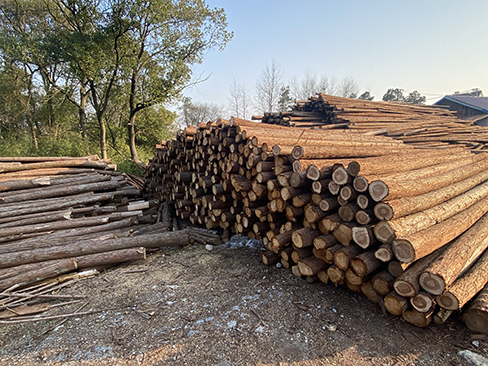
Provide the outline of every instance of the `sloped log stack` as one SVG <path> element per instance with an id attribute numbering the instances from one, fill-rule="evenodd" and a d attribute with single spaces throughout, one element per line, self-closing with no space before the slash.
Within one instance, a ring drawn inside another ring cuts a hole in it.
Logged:
<path id="1" fill-rule="evenodd" d="M 383 136 L 364 135 L 348 130 L 309 130 L 259 123 L 234 118 L 190 127 L 174 139 L 161 144 L 146 170 L 144 192 L 146 199 L 157 199 L 174 205 L 176 214 L 191 223 L 263 240 L 266 250 L 262 255 L 262 262 L 269 265 L 278 263 L 310 282 L 316 279 L 348 287 L 351 291 L 361 292 L 373 302 L 381 302 L 390 313 L 397 315 L 418 326 L 427 326 L 433 319 L 439 322 L 445 321 L 452 310 L 460 309 L 485 286 L 488 279 L 484 255 L 488 240 L 484 221 L 488 211 L 488 154 L 474 154 L 462 147 L 432 148 L 420 147 Z M 479 304 L 477 309 L 487 309 Z"/>
<path id="2" fill-rule="evenodd" d="M 412 105 L 404 103 L 380 102 L 338 97 L 324 94 L 320 94 L 305 101 L 297 101 L 294 107 L 289 111 L 266 114 L 254 118 L 266 123 L 277 124 L 295 127 L 329 129 L 346 129 L 368 135 L 382 135 L 401 140 L 405 143 L 423 146 L 438 146 L 459 145 L 476 151 L 488 149 L 488 133 L 484 127 L 472 125 L 472 121 L 465 121 L 457 118 L 455 114 L 442 106 L 430 106 Z"/>
<path id="3" fill-rule="evenodd" d="M 83 158 L 29 157 L 6 158 L 0 156 L 0 292 L 6 292 L 26 286 L 35 282 L 73 271 L 144 259 L 148 248 L 170 245 L 184 245 L 193 240 L 215 240 L 215 235 L 200 230 L 168 232 L 170 221 L 164 220 L 156 200 L 141 200 L 140 190 L 128 181 L 139 181 L 136 177 L 130 178 L 114 170 L 114 166 L 93 156 Z"/>

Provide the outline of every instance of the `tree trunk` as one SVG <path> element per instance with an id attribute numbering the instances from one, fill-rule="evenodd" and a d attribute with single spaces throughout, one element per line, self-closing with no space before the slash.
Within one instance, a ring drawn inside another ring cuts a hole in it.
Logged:
<path id="1" fill-rule="evenodd" d="M 132 112 L 129 121 L 127 125 L 128 135 L 128 142 L 132 160 L 137 163 L 142 163 L 142 162 L 138 156 L 137 150 L 136 147 L 136 134 L 135 130 L 136 116 L 135 112 Z"/>
<path id="2" fill-rule="evenodd" d="M 411 309 L 404 311 L 402 315 L 405 320 L 410 323 L 418 327 L 426 327 L 429 325 L 433 318 L 434 312 L 434 308 L 432 307 L 431 309 L 426 312 L 420 312 L 415 309 Z"/>

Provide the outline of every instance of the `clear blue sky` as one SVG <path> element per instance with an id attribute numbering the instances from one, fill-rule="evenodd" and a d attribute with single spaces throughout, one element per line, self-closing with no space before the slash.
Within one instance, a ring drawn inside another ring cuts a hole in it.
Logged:
<path id="1" fill-rule="evenodd" d="M 238 84 L 244 84 L 249 94 L 253 94 L 256 80 L 263 69 L 274 59 L 284 72 L 284 80 L 303 76 L 306 70 L 336 78 L 352 77 L 359 85 L 361 92 L 368 89 L 379 101 L 388 88 L 402 88 L 409 92 L 417 90 L 428 98 L 427 103 L 433 103 L 444 95 L 479 87 L 488 97 L 488 0 L 422 0 L 343 0 L 339 1 L 313 0 L 308 1 L 274 0 L 207 0 L 209 7 L 224 8 L 228 18 L 229 30 L 234 31 L 234 37 L 223 51 L 212 50 L 206 56 L 203 64 L 196 67 L 195 73 L 209 75 L 210 79 L 185 93 L 195 101 L 228 105 L 229 87 L 233 77 Z"/>

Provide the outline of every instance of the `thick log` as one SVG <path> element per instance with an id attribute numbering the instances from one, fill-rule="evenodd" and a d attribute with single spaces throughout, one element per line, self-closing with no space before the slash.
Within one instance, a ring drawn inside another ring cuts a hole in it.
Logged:
<path id="1" fill-rule="evenodd" d="M 375 258 L 374 251 L 366 251 L 356 256 L 350 260 L 349 267 L 353 270 L 356 275 L 361 277 L 365 277 L 369 275 L 380 268 L 383 264 L 383 262 Z"/>
<path id="2" fill-rule="evenodd" d="M 382 200 L 390 200 L 403 197 L 417 196 L 456 183 L 481 172 L 488 169 L 488 159 L 484 159 L 480 161 L 466 166 L 460 167 L 447 172 L 417 180 L 377 180 L 370 183 L 368 189 L 370 195 L 374 201 L 378 202 Z"/>
<path id="3" fill-rule="evenodd" d="M 448 310 L 459 310 L 480 291 L 481 291 L 488 282 L 488 251 L 486 251 L 467 272 L 461 276 L 441 295 L 437 297 L 437 303 L 442 307 Z"/>
<path id="4" fill-rule="evenodd" d="M 126 238 L 122 238 L 102 240 L 81 241 L 70 244 L 52 247 L 42 248 L 33 250 L 14 253 L 5 253 L 0 258 L 0 268 L 6 268 L 29 263 L 72 257 L 109 251 L 114 250 L 138 247 L 149 247 L 154 248 L 166 246 L 185 245 L 189 243 L 188 230 L 179 231 L 137 236 Z"/>
<path id="5" fill-rule="evenodd" d="M 482 199 L 488 196 L 488 181 L 460 195 L 424 211 L 413 214 L 393 220 L 380 222 L 375 227 L 375 233 L 378 239 L 383 242 L 391 242 L 396 238 L 400 238 L 419 231 L 434 225 L 466 209 Z"/>
<path id="6" fill-rule="evenodd" d="M 421 195 L 410 197 L 402 197 L 397 199 L 379 203 L 375 206 L 374 211 L 378 219 L 383 220 L 389 220 L 399 218 L 411 214 L 422 211 L 446 201 L 455 197 L 467 191 L 488 180 L 488 169 L 479 173 L 453 184 L 432 191 Z"/>
<path id="7" fill-rule="evenodd" d="M 484 198 L 465 210 L 440 223 L 400 239 L 396 239 L 393 244 L 393 249 L 396 257 L 403 262 L 412 262 L 424 257 L 451 241 L 468 229 L 480 219 L 488 210 L 488 198 Z"/>
<path id="8" fill-rule="evenodd" d="M 388 295 L 392 291 L 395 278 L 391 274 L 388 270 L 383 270 L 377 274 L 372 277 L 370 282 L 373 288 L 379 295 L 384 296 Z"/>
<path id="9" fill-rule="evenodd" d="M 312 276 L 316 274 L 321 271 L 325 270 L 329 265 L 327 263 L 320 259 L 315 257 L 316 256 L 310 256 L 312 257 L 305 258 L 301 260 L 297 263 L 301 273 L 306 276 Z"/>
<path id="10" fill-rule="evenodd" d="M 382 175 L 372 175 L 366 177 L 371 181 L 376 180 L 383 180 L 387 181 L 394 180 L 400 181 L 405 180 L 418 180 L 429 176 L 442 174 L 455 169 L 458 168 L 471 165 L 488 158 L 487 154 L 483 153 L 481 154 L 473 154 L 461 157 L 459 159 L 453 160 L 439 164 L 429 166 L 400 173 L 396 172 L 392 174 Z"/>
<path id="11" fill-rule="evenodd" d="M 420 284 L 419 280 L 420 276 L 424 271 L 432 262 L 436 260 L 445 252 L 446 248 L 441 248 L 436 251 L 425 257 L 415 262 L 406 269 L 406 271 L 397 278 L 394 283 L 394 288 L 396 292 L 400 295 L 404 297 L 412 297 L 418 294 L 420 290 Z"/>
<path id="12" fill-rule="evenodd" d="M 479 221 L 449 245 L 442 255 L 429 265 L 420 276 L 420 284 L 426 291 L 435 295 L 441 295 L 447 287 L 449 287 L 459 276 L 464 271 L 475 262 L 488 247 L 488 214 L 485 214 Z"/>
<path id="13" fill-rule="evenodd" d="M 415 309 L 411 309 L 404 311 L 402 315 L 405 320 L 409 323 L 414 325 L 418 327 L 426 327 L 429 325 L 433 318 L 434 312 L 434 307 L 432 307 L 432 308 L 425 312 L 419 312 L 419 311 Z"/>
<path id="14" fill-rule="evenodd" d="M 399 295 L 394 291 L 391 292 L 391 293 L 384 297 L 384 306 L 387 311 L 393 315 L 398 316 L 402 315 L 403 312 L 407 310 L 409 305 L 409 301 L 405 298 Z"/>
<path id="15" fill-rule="evenodd" d="M 353 244 L 349 246 L 341 248 L 341 249 L 336 251 L 334 254 L 334 264 L 340 269 L 344 271 L 346 271 L 349 266 L 350 260 L 359 254 L 364 250 L 358 246 Z"/>
<path id="16" fill-rule="evenodd" d="M 312 246 L 314 242 L 314 239 L 321 235 L 319 230 L 315 230 L 311 228 L 304 227 L 293 232 L 292 235 L 292 242 L 295 246 L 299 248 Z"/>
<path id="17" fill-rule="evenodd" d="M 434 297 L 433 295 L 426 292 L 420 292 L 415 296 L 411 298 L 410 297 L 410 302 L 416 311 L 424 313 L 427 312 L 435 306 Z"/>
<path id="18" fill-rule="evenodd" d="M 469 307 L 463 314 L 462 318 L 468 328 L 475 332 L 488 333 L 488 284 L 484 288 L 474 300 Z"/>
<path id="19" fill-rule="evenodd" d="M 385 156 L 355 159 L 355 161 L 360 167 L 360 173 L 365 175 L 376 174 L 381 174 L 398 173 L 426 167 L 432 165 L 440 164 L 450 161 L 458 160 L 466 156 L 469 156 L 469 152 L 464 149 L 458 148 L 447 154 L 445 151 L 432 149 L 426 150 L 415 150 L 404 153 Z M 353 165 L 350 170 L 354 172 Z"/>
<path id="20" fill-rule="evenodd" d="M 400 153 L 409 150 L 413 150 L 413 148 L 406 145 L 388 146 L 381 146 L 373 144 L 369 146 L 366 144 L 351 146 L 344 145 L 342 146 L 332 143 L 323 143 L 316 145 L 304 145 L 305 147 L 298 145 L 293 148 L 291 155 L 295 160 L 302 159 L 319 159 L 342 158 L 350 158 L 363 157 L 380 156 L 390 154 Z"/>

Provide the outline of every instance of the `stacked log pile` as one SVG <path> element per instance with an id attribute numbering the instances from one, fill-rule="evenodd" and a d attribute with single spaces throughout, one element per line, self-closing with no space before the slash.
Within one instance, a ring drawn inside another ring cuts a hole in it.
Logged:
<path id="1" fill-rule="evenodd" d="M 410 144 L 425 146 L 437 146 L 460 145 L 476 151 L 488 149 L 488 132 L 481 126 L 472 125 L 472 121 L 459 120 L 454 113 L 441 106 L 424 106 L 390 102 L 377 102 L 338 97 L 324 94 L 320 94 L 305 101 L 297 101 L 291 111 L 287 111 L 275 113 L 266 113 L 262 116 L 254 117 L 265 123 L 277 124 L 295 127 L 329 129 L 347 129 L 363 134 L 388 136 Z"/>
<path id="2" fill-rule="evenodd" d="M 146 170 L 144 192 L 146 198 L 170 202 L 180 218 L 211 228 L 220 228 L 231 234 L 245 235 L 263 240 L 266 250 L 262 255 L 262 262 L 269 265 L 278 263 L 310 282 L 317 280 L 347 286 L 351 291 L 361 292 L 372 301 L 381 303 L 388 312 L 397 315 L 418 326 L 427 326 L 433 319 L 439 322 L 445 321 L 451 311 L 461 308 L 486 285 L 486 248 L 488 240 L 484 221 L 488 211 L 488 154 L 474 154 L 463 148 L 421 148 L 382 136 L 366 136 L 347 130 L 308 130 L 258 123 L 235 118 L 191 126 L 174 139 L 161 144 Z M 482 297 L 473 316 L 479 316 L 479 309 L 486 309 L 486 296 Z"/>
<path id="3" fill-rule="evenodd" d="M 167 231 L 167 224 L 160 223 L 153 225 L 158 219 L 158 206 L 156 201 L 145 201 L 140 198 L 140 191 L 125 175 L 115 171 L 114 166 L 93 156 L 83 158 L 29 157 L 10 158 L 0 157 L 0 291 L 7 292 L 38 281 L 76 270 L 113 264 L 145 258 L 146 241 L 138 238 L 148 238 L 146 234 Z M 142 234 L 136 239 L 124 238 L 129 234 Z"/>

